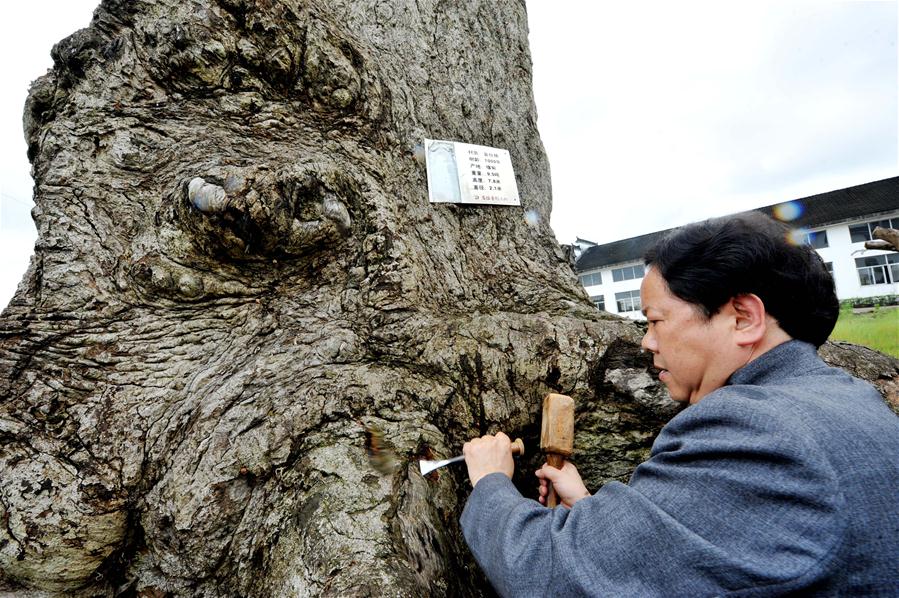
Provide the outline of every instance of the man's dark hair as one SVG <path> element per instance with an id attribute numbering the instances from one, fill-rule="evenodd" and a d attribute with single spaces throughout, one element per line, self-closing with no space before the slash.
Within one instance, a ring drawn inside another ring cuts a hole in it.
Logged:
<path id="1" fill-rule="evenodd" d="M 697 306 L 706 318 L 711 318 L 730 299 L 742 294 L 755 294 L 762 300 L 767 311 L 792 338 L 812 343 L 817 347 L 824 343 L 832 331 L 838 317 L 839 307 L 832 278 L 819 255 L 810 246 L 792 242 L 789 227 L 758 212 L 714 219 L 688 225 L 673 231 L 647 252 L 644 258 L 647 265 L 656 268 L 674 295 Z"/>

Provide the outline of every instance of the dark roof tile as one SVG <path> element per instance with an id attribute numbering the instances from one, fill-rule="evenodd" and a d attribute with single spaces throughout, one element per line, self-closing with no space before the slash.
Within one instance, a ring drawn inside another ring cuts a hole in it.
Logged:
<path id="1" fill-rule="evenodd" d="M 851 219 L 870 218 L 899 209 L 899 176 L 794 200 L 803 207 L 800 215 L 789 223 L 794 227 L 815 228 Z M 587 248 L 576 262 L 575 271 L 582 272 L 620 263 L 638 260 L 657 242 L 673 229 L 664 230 Z M 783 202 L 754 209 L 773 217 L 776 207 L 787 202 Z"/>

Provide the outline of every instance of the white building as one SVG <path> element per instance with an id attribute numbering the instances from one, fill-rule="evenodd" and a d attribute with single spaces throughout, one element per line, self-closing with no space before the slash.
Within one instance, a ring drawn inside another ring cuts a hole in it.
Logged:
<path id="1" fill-rule="evenodd" d="M 871 239 L 871 232 L 876 226 L 899 229 L 899 176 L 884 180 L 759 208 L 755 210 L 788 222 L 794 229 L 798 241 L 807 243 L 814 247 L 827 265 L 834 278 L 837 295 L 840 300 L 878 296 L 899 295 L 899 253 L 864 249 L 864 242 Z M 606 244 L 586 247 L 576 261 L 575 268 L 583 285 L 598 308 L 634 319 L 642 319 L 639 290 L 644 273 L 642 255 L 673 229 L 669 229 Z"/>

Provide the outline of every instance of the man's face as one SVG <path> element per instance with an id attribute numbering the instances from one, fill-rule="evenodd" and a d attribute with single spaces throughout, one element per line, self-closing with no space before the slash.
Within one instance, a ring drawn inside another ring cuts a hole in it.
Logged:
<path id="1" fill-rule="evenodd" d="M 642 341 L 642 347 L 652 352 L 654 365 L 662 370 L 658 378 L 667 386 L 673 401 L 695 403 L 714 390 L 723 386 L 735 368 L 729 367 L 732 342 L 729 332 L 731 320 L 722 312 L 707 320 L 695 306 L 677 297 L 671 293 L 666 282 L 655 268 L 650 268 L 641 286 L 641 300 L 644 313 L 648 321 L 648 329 Z"/>

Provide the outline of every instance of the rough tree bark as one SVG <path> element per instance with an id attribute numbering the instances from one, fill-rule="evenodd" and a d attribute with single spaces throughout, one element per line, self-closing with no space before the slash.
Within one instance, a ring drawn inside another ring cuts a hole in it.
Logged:
<path id="1" fill-rule="evenodd" d="M 33 169 L 39 239 L 27 273 L 0 323 L 0 589 L 19 595 L 113 596 L 490 595 L 461 540 L 457 520 L 469 487 L 460 468 L 421 478 L 415 462 L 421 456 L 455 454 L 470 436 L 502 428 L 536 446 L 541 398 L 548 390 L 571 394 L 579 403 L 577 447 L 589 483 L 628 476 L 673 408 L 638 350 L 640 325 L 602 315 L 591 307 L 549 230 L 550 171 L 537 133 L 524 2 L 513 0 L 459 2 L 347 0 L 104 0 L 90 25 L 53 48 L 54 68 L 34 83 L 26 106 L 25 127 Z M 425 136 L 509 148 L 517 175 L 523 208 L 429 205 L 419 145 Z M 870 378 L 896 385 L 897 361 L 865 354 Z M 533 456 L 523 459 L 519 487 L 532 493 Z M 856 349 L 830 347 L 843 358 Z"/>
<path id="2" fill-rule="evenodd" d="M 875 249 L 893 251 L 899 252 L 899 230 L 877 226 L 872 232 L 873 240 L 865 242 L 865 249 Z"/>

